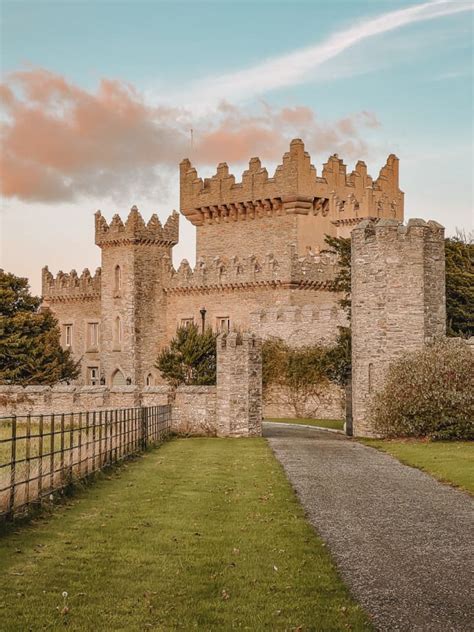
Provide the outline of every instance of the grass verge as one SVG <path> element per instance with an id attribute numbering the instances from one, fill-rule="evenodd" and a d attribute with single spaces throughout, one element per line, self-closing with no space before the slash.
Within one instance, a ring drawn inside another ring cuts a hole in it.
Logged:
<path id="1" fill-rule="evenodd" d="M 340 420 L 330 420 L 310 419 L 288 418 L 269 418 L 264 420 L 266 421 L 280 423 L 289 423 L 299 425 L 308 425 L 316 427 L 326 428 L 340 430 L 342 431 L 344 426 L 344 421 Z"/>
<path id="2" fill-rule="evenodd" d="M 337 573 L 326 548 L 305 519 L 304 514 L 282 470 L 264 439 L 227 439 L 195 438 L 175 440 L 112 473 L 49 517 L 8 533 L 0 541 L 0 620 L 4 631 L 33 629 L 110 630 L 230 630 L 236 628 L 251 630 L 371 630 L 370 624 L 361 608 L 355 604 Z"/>
<path id="3" fill-rule="evenodd" d="M 365 444 L 386 452 L 392 455 L 405 464 L 422 470 L 441 481 L 474 493 L 474 444 L 470 442 L 454 441 L 450 442 L 415 440 L 416 439 L 394 440 L 360 439 Z"/>

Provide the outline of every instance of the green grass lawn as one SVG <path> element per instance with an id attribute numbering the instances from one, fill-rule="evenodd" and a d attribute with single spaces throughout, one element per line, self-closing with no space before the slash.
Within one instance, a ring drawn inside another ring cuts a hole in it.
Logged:
<path id="1" fill-rule="evenodd" d="M 228 439 L 196 438 L 174 440 L 109 474 L 50 515 L 7 531 L 0 540 L 0 618 L 2 631 L 19 630 L 173 630 L 299 630 L 304 631 L 371 630 L 363 610 L 355 604 L 335 570 L 327 549 L 304 518 L 304 513 L 281 468 L 264 439 Z"/>
<path id="2" fill-rule="evenodd" d="M 418 468 L 430 474 L 439 480 L 462 488 L 474 494 L 474 444 L 470 442 L 455 441 L 449 442 L 434 441 L 430 442 L 418 440 L 385 440 L 366 439 L 361 440 L 366 444 L 389 453 L 405 464 Z"/>
<path id="3" fill-rule="evenodd" d="M 314 419 L 280 418 L 269 418 L 264 420 L 267 421 L 281 423 L 287 423 L 303 425 L 308 425 L 318 427 L 340 430 L 343 430 L 344 422 L 343 420 L 324 420 Z"/>

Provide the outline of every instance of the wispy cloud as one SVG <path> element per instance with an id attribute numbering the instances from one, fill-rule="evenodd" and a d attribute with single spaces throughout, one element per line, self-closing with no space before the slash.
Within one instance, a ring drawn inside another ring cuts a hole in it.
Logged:
<path id="1" fill-rule="evenodd" d="M 219 101 L 223 98 L 232 101 L 265 93 L 275 89 L 304 82 L 314 70 L 345 51 L 370 38 L 395 30 L 413 23 L 424 21 L 473 10 L 474 4 L 471 0 L 434 0 L 406 8 L 386 13 L 372 19 L 367 19 L 347 29 L 336 32 L 318 44 L 284 55 L 271 58 L 247 69 L 204 79 L 196 82 L 191 88 L 191 94 L 199 95 L 201 103 L 205 106 Z"/>
<path id="2" fill-rule="evenodd" d="M 466 68 L 462 69 L 444 72 L 439 74 L 432 79 L 434 81 L 440 81 L 456 79 L 463 78 L 472 75 L 472 68 Z"/>

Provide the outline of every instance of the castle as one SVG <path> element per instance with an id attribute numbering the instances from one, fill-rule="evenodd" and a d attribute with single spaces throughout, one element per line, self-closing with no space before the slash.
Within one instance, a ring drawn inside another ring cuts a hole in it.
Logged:
<path id="1" fill-rule="evenodd" d="M 101 267 L 92 275 L 86 268 L 80 276 L 74 271 L 53 276 L 46 266 L 42 273 L 43 306 L 51 309 L 59 321 L 63 343 L 81 362 L 80 384 L 116 386 L 131 384 L 141 387 L 158 384 L 161 376 L 154 366 L 160 348 L 172 338 L 178 326 L 193 322 L 200 327 L 211 326 L 220 332 L 236 328 L 251 331 L 259 337 L 278 336 L 295 345 L 332 341 L 344 319 L 336 294 L 330 292 L 337 266 L 334 256 L 323 252 L 325 235 L 346 236 L 364 219 L 390 219 L 403 221 L 404 199 L 398 183 L 398 159 L 390 154 L 376 181 L 369 176 L 364 162 L 359 161 L 351 173 L 347 175 L 345 163 L 336 155 L 331 156 L 319 176 L 301 140 L 295 139 L 271 178 L 258 158 L 252 158 L 240 182 L 236 182 L 226 163 L 219 164 L 215 176 L 202 180 L 187 158 L 180 164 L 180 211 L 196 228 L 196 265 L 193 270 L 185 259 L 176 271 L 171 260 L 172 248 L 179 240 L 179 215 L 174 211 L 163 226 L 155 214 L 146 224 L 136 207 L 132 208 L 125 222 L 117 215 L 108 223 L 99 211 L 95 214 L 95 243 L 102 249 Z"/>

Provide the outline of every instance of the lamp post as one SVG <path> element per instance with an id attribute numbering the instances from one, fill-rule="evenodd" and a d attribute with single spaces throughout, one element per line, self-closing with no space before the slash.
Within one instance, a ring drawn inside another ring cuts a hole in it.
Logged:
<path id="1" fill-rule="evenodd" d="M 200 310 L 201 318 L 201 322 L 202 334 L 204 334 L 205 328 L 205 323 L 206 311 L 207 311 L 203 306 Z"/>

